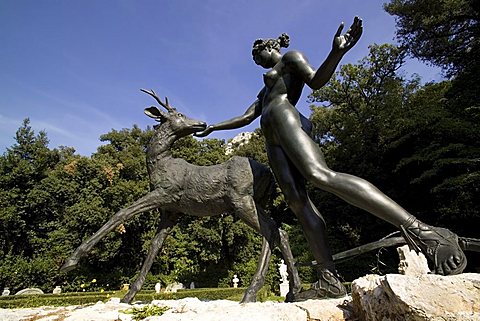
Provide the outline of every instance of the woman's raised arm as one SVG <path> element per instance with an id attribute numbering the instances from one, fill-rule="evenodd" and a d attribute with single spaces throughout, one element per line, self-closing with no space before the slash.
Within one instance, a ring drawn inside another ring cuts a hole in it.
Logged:
<path id="1" fill-rule="evenodd" d="M 361 18 L 355 17 L 353 23 L 345 34 L 341 35 L 344 26 L 343 22 L 338 28 L 333 40 L 332 49 L 328 56 L 319 68 L 315 71 L 308 63 L 305 57 L 297 52 L 296 54 L 292 54 L 292 57 L 285 57 L 287 61 L 293 62 L 296 66 L 297 71 L 301 74 L 306 84 L 313 89 L 318 89 L 325 85 L 328 82 L 344 54 L 354 46 L 358 41 L 363 31 L 362 22 Z M 288 52 L 285 56 L 289 56 Z"/>

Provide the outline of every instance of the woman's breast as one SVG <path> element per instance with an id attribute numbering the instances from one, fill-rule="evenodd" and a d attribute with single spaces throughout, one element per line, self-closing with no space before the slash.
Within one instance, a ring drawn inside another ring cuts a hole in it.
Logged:
<path id="1" fill-rule="evenodd" d="M 265 86 L 268 88 L 272 88 L 276 83 L 280 77 L 280 75 L 277 70 L 273 69 L 263 74 L 263 78 Z"/>

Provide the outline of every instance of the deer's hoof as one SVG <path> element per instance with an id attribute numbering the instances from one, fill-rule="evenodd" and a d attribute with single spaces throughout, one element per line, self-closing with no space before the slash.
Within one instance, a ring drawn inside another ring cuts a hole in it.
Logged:
<path id="1" fill-rule="evenodd" d="M 246 293 L 245 294 L 241 301 L 239 302 L 242 303 L 252 303 L 256 302 L 256 294 L 252 294 Z"/>
<path id="2" fill-rule="evenodd" d="M 78 263 L 78 259 L 74 259 L 70 258 L 60 267 L 60 272 L 64 272 L 65 273 L 70 271 L 74 269 Z"/>

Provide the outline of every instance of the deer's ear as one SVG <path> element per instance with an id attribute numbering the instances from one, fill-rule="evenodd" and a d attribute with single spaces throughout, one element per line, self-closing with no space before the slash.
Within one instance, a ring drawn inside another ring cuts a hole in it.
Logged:
<path id="1" fill-rule="evenodd" d="M 166 115 L 156 107 L 154 106 L 152 106 L 144 109 L 144 113 L 148 116 L 162 123 L 167 119 Z"/>

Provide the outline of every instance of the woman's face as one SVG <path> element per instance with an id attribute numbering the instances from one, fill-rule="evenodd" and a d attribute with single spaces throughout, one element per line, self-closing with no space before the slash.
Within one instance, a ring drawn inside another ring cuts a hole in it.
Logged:
<path id="1" fill-rule="evenodd" d="M 265 68 L 272 68 L 275 64 L 273 60 L 272 53 L 272 49 L 270 48 L 264 48 L 264 49 L 256 53 L 253 57 L 253 59 L 257 65 L 259 65 Z"/>

